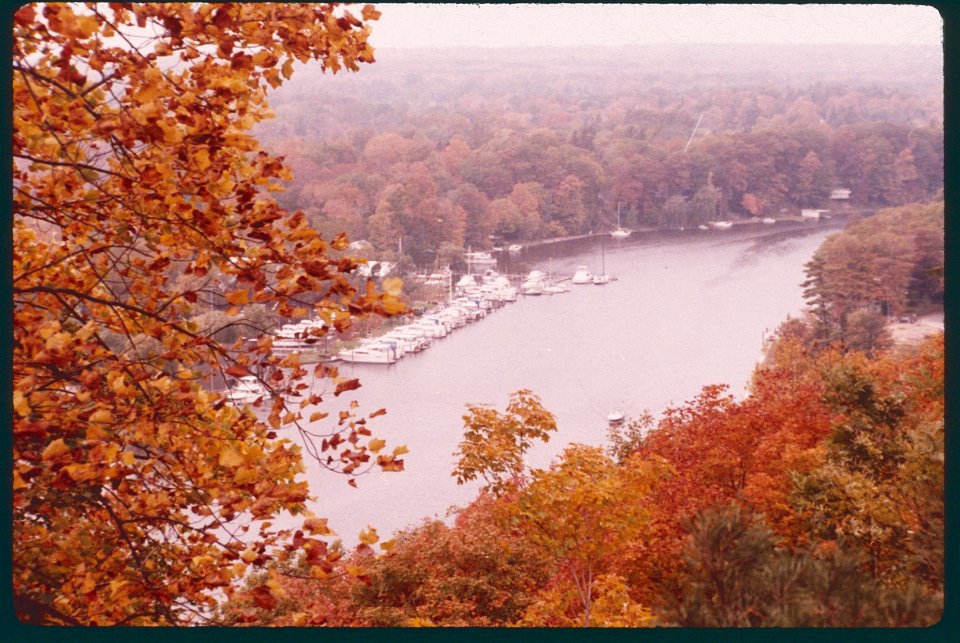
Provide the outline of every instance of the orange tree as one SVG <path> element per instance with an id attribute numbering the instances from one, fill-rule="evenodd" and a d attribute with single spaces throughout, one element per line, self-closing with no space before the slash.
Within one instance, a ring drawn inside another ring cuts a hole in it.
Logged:
<path id="1" fill-rule="evenodd" d="M 26 621 L 56 624 L 174 624 L 207 620 L 216 590 L 231 592 L 232 580 L 271 557 L 284 534 L 268 523 L 278 512 L 304 513 L 308 498 L 298 440 L 328 468 L 355 475 L 375 464 L 392 471 L 403 467 L 365 427 L 365 419 L 344 412 L 321 437 L 300 424 L 322 399 L 301 381 L 307 373 L 295 357 L 273 357 L 270 336 L 250 327 L 256 343 L 219 344 L 196 317 L 213 300 L 223 302 L 225 324 L 238 328 L 253 323 L 243 314 L 247 303 L 271 308 L 280 318 L 307 315 L 311 306 L 330 328 L 343 329 L 359 314 L 394 314 L 402 310 L 394 283 L 383 294 L 348 279 L 358 262 L 344 255 L 346 238 L 325 239 L 307 225 L 303 212 L 283 212 L 267 194 L 290 175 L 281 162 L 260 149 L 248 130 L 268 115 L 265 92 L 291 76 L 295 63 L 313 60 L 333 72 L 373 61 L 369 23 L 378 13 L 367 5 L 359 18 L 334 4 L 47 4 L 24 5 L 15 15 L 13 46 L 13 410 L 13 585 L 18 615 Z M 206 377 L 259 373 L 267 390 L 260 414 L 236 407 L 204 385 Z M 299 532 L 287 549 L 308 548 L 307 559 L 318 565 L 316 540 Z M 303 526 L 309 536 L 328 534 L 324 521 L 310 516 Z M 336 394 L 359 384 L 336 378 Z"/>

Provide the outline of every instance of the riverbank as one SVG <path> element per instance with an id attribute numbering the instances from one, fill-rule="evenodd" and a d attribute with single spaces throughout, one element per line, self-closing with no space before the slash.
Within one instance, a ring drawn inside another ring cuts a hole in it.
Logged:
<path id="1" fill-rule="evenodd" d="M 923 316 L 913 322 L 895 322 L 887 325 L 887 329 L 895 345 L 902 346 L 915 345 L 924 339 L 944 330 L 944 313 L 937 313 Z"/>

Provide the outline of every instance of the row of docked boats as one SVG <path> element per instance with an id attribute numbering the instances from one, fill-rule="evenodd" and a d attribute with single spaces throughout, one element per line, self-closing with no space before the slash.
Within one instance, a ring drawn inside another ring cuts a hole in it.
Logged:
<path id="1" fill-rule="evenodd" d="M 564 281 L 556 281 L 545 272 L 538 270 L 532 270 L 520 286 L 520 292 L 525 295 L 548 295 L 569 292 L 570 288 Z"/>
<path id="2" fill-rule="evenodd" d="M 402 325 L 395 327 L 381 336 L 364 339 L 357 346 L 339 351 L 337 357 L 342 361 L 352 363 L 392 364 L 409 354 L 420 352 L 428 348 L 436 341 L 467 324 L 483 318 L 491 311 L 517 299 L 517 289 L 512 286 L 508 279 L 488 269 L 483 275 L 465 275 L 456 285 L 456 297 L 444 303 L 442 307 Z"/>

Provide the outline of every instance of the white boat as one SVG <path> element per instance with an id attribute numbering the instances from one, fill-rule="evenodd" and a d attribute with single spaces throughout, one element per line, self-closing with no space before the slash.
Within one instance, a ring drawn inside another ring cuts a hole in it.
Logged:
<path id="1" fill-rule="evenodd" d="M 391 364 L 396 362 L 399 358 L 396 351 L 387 345 L 381 344 L 366 344 L 355 348 L 341 351 L 338 355 L 339 359 L 345 362 L 358 363 L 374 363 Z"/>
<path id="2" fill-rule="evenodd" d="M 545 294 L 546 284 L 542 281 L 526 281 L 521 288 L 521 293 L 525 295 L 541 295 Z"/>
<path id="3" fill-rule="evenodd" d="M 507 250 L 511 253 L 516 253 L 521 251 L 523 247 L 522 245 L 518 244 L 513 244 L 509 246 L 508 246 Z"/>
<path id="4" fill-rule="evenodd" d="M 732 228 L 732 222 L 728 221 L 711 221 L 708 225 L 715 229 L 727 229 Z"/>
<path id="5" fill-rule="evenodd" d="M 549 282 L 544 284 L 543 289 L 543 294 L 558 294 L 568 292 L 571 290 L 565 283 Z"/>
<path id="6" fill-rule="evenodd" d="M 620 410 L 616 410 L 607 415 L 607 420 L 610 426 L 618 426 L 623 424 L 625 420 L 625 416 Z"/>
<path id="7" fill-rule="evenodd" d="M 532 270 L 520 287 L 520 292 L 525 295 L 539 295 L 544 294 L 544 288 L 546 284 L 546 274 L 539 270 Z"/>
<path id="8" fill-rule="evenodd" d="M 267 396 L 267 392 L 257 377 L 251 375 L 244 376 L 232 384 L 228 384 L 229 390 L 227 394 L 229 401 L 235 404 L 246 404 L 255 402 L 259 398 Z"/>
<path id="9" fill-rule="evenodd" d="M 698 227 L 699 230 L 707 230 L 710 228 L 706 225 L 701 224 Z"/>
<path id="10" fill-rule="evenodd" d="M 489 252 L 481 252 L 468 252 L 464 254 L 464 259 L 468 266 L 473 266 L 482 265 L 489 266 L 496 265 L 496 260 Z"/>
<path id="11" fill-rule="evenodd" d="M 611 281 L 611 277 L 606 274 L 601 274 L 593 276 L 592 283 L 595 285 L 605 285 Z"/>
<path id="12" fill-rule="evenodd" d="M 626 229 L 621 226 L 620 209 L 620 202 L 618 202 L 617 223 L 617 227 L 609 234 L 614 238 L 625 238 L 630 236 L 631 230 Z"/>
<path id="13" fill-rule="evenodd" d="M 592 283 L 593 276 L 585 266 L 578 266 L 572 279 L 572 283 L 577 284 L 588 284 Z"/>
<path id="14" fill-rule="evenodd" d="M 775 218 L 766 217 L 762 219 L 762 223 L 765 224 L 775 224 L 776 222 Z"/>

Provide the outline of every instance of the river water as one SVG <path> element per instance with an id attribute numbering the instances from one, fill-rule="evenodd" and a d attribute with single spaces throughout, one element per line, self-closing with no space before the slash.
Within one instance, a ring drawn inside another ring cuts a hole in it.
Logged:
<path id="1" fill-rule="evenodd" d="M 761 353 L 763 337 L 788 316 L 802 311 L 803 267 L 823 240 L 841 226 L 839 221 L 817 223 L 785 223 L 728 230 L 651 233 L 622 240 L 592 238 L 528 248 L 515 257 L 501 257 L 500 272 L 525 272 L 535 267 L 568 277 L 581 264 L 598 273 L 603 265 L 617 280 L 604 286 L 574 285 L 570 293 L 522 298 L 448 335 L 420 354 L 407 356 L 394 365 L 341 365 L 341 375 L 360 378 L 362 388 L 329 400 L 328 412 L 357 400 L 365 413 L 384 407 L 388 413 L 369 422 L 376 436 L 388 440 L 388 449 L 403 443 L 409 448 L 403 473 L 372 472 L 357 479 L 358 488 L 349 487 L 344 476 L 332 474 L 307 458 L 307 475 L 316 501 L 311 508 L 351 545 L 362 528 L 373 524 L 383 536 L 428 517 L 444 517 L 451 506 L 465 504 L 476 495 L 478 485 L 458 486 L 451 475 L 466 403 L 487 403 L 502 409 L 513 391 L 530 388 L 557 418 L 558 428 L 549 443 L 535 446 L 527 459 L 533 466 L 546 467 L 570 441 L 603 446 L 606 439 L 606 416 L 617 408 L 630 417 L 649 409 L 654 415 L 694 397 L 705 384 L 725 383 L 741 396 Z"/>

